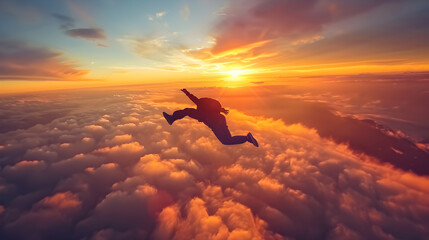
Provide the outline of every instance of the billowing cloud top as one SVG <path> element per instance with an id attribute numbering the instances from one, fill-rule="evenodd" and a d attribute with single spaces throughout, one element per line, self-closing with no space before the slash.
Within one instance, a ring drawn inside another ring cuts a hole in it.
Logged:
<path id="1" fill-rule="evenodd" d="M 370 156 L 354 153 L 346 146 L 321 137 L 315 129 L 308 128 L 301 124 L 286 124 L 280 120 L 258 116 L 250 116 L 233 108 L 227 118 L 229 127 L 234 134 L 252 132 L 261 144 L 258 149 L 249 144 L 234 146 L 222 146 L 208 128 L 194 120 L 186 118 L 169 126 L 162 117 L 162 111 L 172 111 L 190 105 L 183 103 L 152 101 L 156 96 L 172 94 L 165 90 L 134 92 L 105 90 L 98 91 L 65 92 L 59 95 L 35 95 L 1 99 L 1 110 L 6 111 L 6 106 L 14 105 L 15 112 L 26 119 L 36 116 L 37 120 L 18 128 L 11 126 L 0 135 L 0 227 L 0 238 L 5 239 L 267 239 L 425 239 L 429 233 L 428 177 L 416 175 L 373 160 Z"/>

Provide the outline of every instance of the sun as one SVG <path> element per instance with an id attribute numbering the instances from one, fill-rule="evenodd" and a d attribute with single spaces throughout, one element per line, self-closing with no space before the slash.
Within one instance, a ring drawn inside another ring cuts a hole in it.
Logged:
<path id="1" fill-rule="evenodd" d="M 225 72 L 235 78 L 237 78 L 245 72 L 242 70 L 232 70 Z"/>

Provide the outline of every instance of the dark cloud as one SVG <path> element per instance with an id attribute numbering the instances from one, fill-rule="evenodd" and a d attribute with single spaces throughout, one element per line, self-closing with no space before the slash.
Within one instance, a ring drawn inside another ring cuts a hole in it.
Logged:
<path id="1" fill-rule="evenodd" d="M 104 29 L 95 27 L 85 28 L 75 28 L 75 19 L 68 16 L 61 14 L 55 13 L 51 15 L 57 19 L 60 25 L 60 27 L 64 32 L 67 35 L 74 38 L 81 38 L 92 41 L 104 40 L 106 39 L 106 35 Z M 107 47 L 107 45 L 102 43 L 97 43 L 97 46 L 103 47 Z"/>
<path id="2" fill-rule="evenodd" d="M 63 101 L 72 105 L 72 110 L 45 122 L 19 130 L 12 130 L 0 134 L 0 239 L 9 239 L 257 239 L 425 239 L 428 233 L 428 178 L 380 164 L 363 155 L 356 155 L 348 147 L 319 136 L 316 130 L 297 124 L 286 124 L 282 121 L 260 116 L 249 116 L 233 108 L 228 117 L 229 128 L 236 134 L 251 131 L 260 142 L 260 149 L 248 144 L 233 147 L 220 144 L 209 129 L 196 121 L 186 118 L 169 127 L 160 113 L 177 109 L 186 105 L 169 102 L 169 106 L 151 101 L 155 97 L 171 95 L 169 90 L 131 91 L 103 89 L 97 90 L 61 93 L 61 97 L 43 96 L 60 104 L 50 108 L 62 108 Z M 25 98 L 16 96 L 15 101 Z"/>
<path id="3" fill-rule="evenodd" d="M 106 38 L 105 34 L 103 29 L 99 28 L 78 28 L 76 29 L 70 29 L 65 31 L 66 34 L 72 37 L 77 38 L 81 38 L 89 40 L 105 40 Z"/>
<path id="4" fill-rule="evenodd" d="M 60 24 L 60 28 L 64 30 L 72 28 L 75 26 L 75 20 L 72 18 L 68 16 L 56 13 L 52 14 L 52 16 L 56 18 L 58 20 Z"/>
<path id="5" fill-rule="evenodd" d="M 41 47 L 31 46 L 23 42 L 17 41 L 0 41 L 0 80 L 25 80 L 29 81 L 44 80 L 83 80 L 83 76 L 89 72 L 87 71 L 78 69 L 73 62 L 64 59 L 63 53 L 52 49 Z"/>
<path id="6" fill-rule="evenodd" d="M 137 38 L 135 37 L 128 37 L 120 38 L 119 41 L 132 49 L 134 53 L 138 54 L 140 56 L 151 60 L 163 62 L 173 62 L 177 63 L 177 58 L 182 58 L 185 63 L 187 61 L 186 57 L 183 53 L 183 50 L 187 48 L 177 40 L 177 36 L 172 35 L 168 37 L 164 36 L 158 36 L 153 34 L 149 34 L 146 36 Z"/>

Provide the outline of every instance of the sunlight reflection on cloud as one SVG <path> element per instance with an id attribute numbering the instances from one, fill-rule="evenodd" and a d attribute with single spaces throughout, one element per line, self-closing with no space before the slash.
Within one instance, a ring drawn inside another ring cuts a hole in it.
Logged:
<path id="1" fill-rule="evenodd" d="M 262 117 L 252 117 L 232 109 L 228 119 L 230 129 L 237 133 L 244 133 L 250 130 L 260 142 L 260 149 L 248 144 L 237 146 L 225 146 L 219 143 L 211 131 L 196 121 L 186 118 L 169 127 L 160 114 L 166 108 L 147 102 L 142 104 L 138 95 L 127 100 L 107 103 L 102 110 L 93 108 L 81 109 L 46 124 L 40 124 L 26 129 L 7 132 L 0 136 L 2 166 L 0 178 L 0 192 L 4 197 L 0 203 L 1 236 L 7 239 L 21 239 L 54 237 L 64 239 L 128 239 L 132 238 L 173 239 L 336 239 L 340 238 L 385 239 L 423 239 L 428 234 L 429 192 L 426 187 L 429 183 L 429 179 L 373 162 L 367 156 L 355 154 L 346 147 L 320 137 L 316 130 L 307 128 L 300 124 L 286 125 L 281 121 Z"/>

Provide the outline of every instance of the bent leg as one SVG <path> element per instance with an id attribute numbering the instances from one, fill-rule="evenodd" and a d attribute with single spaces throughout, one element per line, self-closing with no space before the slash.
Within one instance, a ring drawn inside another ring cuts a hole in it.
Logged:
<path id="1" fill-rule="evenodd" d="M 197 116 L 198 118 L 197 110 L 193 108 L 184 108 L 186 109 L 176 111 L 171 115 L 172 117 L 173 122 L 180 119 L 185 118 L 183 117 L 188 116 L 190 117 L 198 120 Z"/>
<path id="2" fill-rule="evenodd" d="M 225 145 L 230 145 L 241 144 L 247 142 L 248 140 L 247 136 L 231 136 L 231 134 L 226 124 L 225 125 L 214 128 L 212 128 L 212 130 L 221 143 Z"/>

